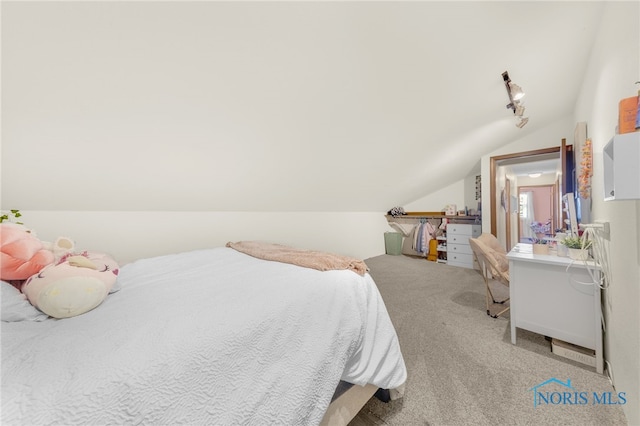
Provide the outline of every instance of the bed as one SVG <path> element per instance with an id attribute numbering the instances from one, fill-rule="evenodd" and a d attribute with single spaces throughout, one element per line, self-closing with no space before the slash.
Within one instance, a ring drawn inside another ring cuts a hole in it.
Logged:
<path id="1" fill-rule="evenodd" d="M 400 396 L 407 375 L 397 336 L 375 283 L 368 273 L 361 275 L 351 270 L 320 270 L 254 257 L 227 246 L 138 260 L 120 268 L 117 280 L 118 291 L 108 296 L 100 306 L 84 314 L 66 319 L 49 318 L 38 313 L 26 318 L 2 322 L 2 424 L 171 424 L 320 425 L 340 383 L 354 384 L 355 389 L 390 389 Z M 3 282 L 3 305 L 7 299 Z"/>

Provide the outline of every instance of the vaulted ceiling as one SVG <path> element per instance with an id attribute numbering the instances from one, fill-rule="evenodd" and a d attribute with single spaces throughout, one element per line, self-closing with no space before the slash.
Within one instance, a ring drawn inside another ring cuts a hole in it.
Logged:
<path id="1" fill-rule="evenodd" d="M 2 5 L 3 161 L 2 165 L 3 201 L 22 208 L 81 209 L 127 209 L 381 211 L 408 203 L 464 178 L 478 163 L 481 156 L 572 113 L 599 22 L 603 2 L 430 1 L 426 2 L 51 2 Z M 524 103 L 530 122 L 522 129 L 516 128 L 501 75 L 505 71 L 527 92 Z M 80 176 L 94 188 L 81 198 L 59 191 L 59 187 L 72 187 Z M 35 177 L 20 175 L 25 163 L 39 164 Z"/>

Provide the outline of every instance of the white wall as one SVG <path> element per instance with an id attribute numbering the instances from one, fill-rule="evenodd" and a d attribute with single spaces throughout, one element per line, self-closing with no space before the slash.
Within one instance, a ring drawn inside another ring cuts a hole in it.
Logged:
<path id="1" fill-rule="evenodd" d="M 466 207 L 470 210 L 477 210 L 478 204 L 480 200 L 475 200 L 476 184 L 476 176 L 480 174 L 479 170 L 477 173 L 473 172 L 464 179 L 447 186 L 441 189 L 403 206 L 405 211 L 438 212 L 443 211 L 448 204 L 455 204 L 458 210 L 462 210 Z"/>
<path id="2" fill-rule="evenodd" d="M 60 236 L 67 236 L 75 241 L 77 248 L 110 253 L 122 265 L 137 259 L 147 257 L 197 249 L 223 246 L 227 241 L 258 240 L 290 245 L 303 248 L 328 251 L 364 259 L 384 253 L 384 232 L 394 230 L 388 226 L 383 212 L 351 212 L 219 212 L 99 211 L 23 211 L 22 221 L 29 227 L 34 229 L 42 241 L 53 241 Z"/>
<path id="3" fill-rule="evenodd" d="M 465 180 L 461 180 L 410 203 L 404 205 L 405 211 L 439 212 L 444 210 L 447 205 L 451 204 L 455 204 L 458 210 L 464 209 L 465 201 Z M 435 175 L 433 179 L 438 179 Z"/>
<path id="4" fill-rule="evenodd" d="M 267 2 L 208 1 L 12 2 L 2 2 L 3 155 L 2 174 L 2 201 L 25 210 L 168 211 L 384 211 L 417 198 L 441 186 L 463 179 L 488 146 L 497 147 L 517 131 L 504 108 L 505 94 L 500 75 L 503 62 L 516 53 L 521 39 L 506 39 L 494 31 L 476 31 L 477 26 L 492 28 L 492 22 L 521 31 L 525 40 L 541 29 L 538 21 L 512 22 L 501 17 L 529 12 L 551 16 L 544 30 L 563 28 L 563 16 L 578 14 L 589 22 L 595 18 L 598 7 L 567 7 L 560 3 L 511 2 L 507 4 L 439 2 Z M 548 61 L 586 39 L 570 34 L 545 53 Z M 566 95 L 561 102 L 545 108 L 545 114 L 568 103 Z M 572 94 L 573 81 L 556 90 Z M 583 54 L 564 68 L 579 67 Z M 465 91 L 464 104 L 460 99 L 452 90 Z M 453 55 L 460 43 L 467 54 Z M 446 58 L 439 67 L 433 64 L 437 57 Z M 442 84 L 447 81 L 464 81 L 464 85 Z M 478 94 L 468 94 L 469 87 L 478 88 Z M 545 76 L 532 72 L 533 81 Z M 471 74 L 466 64 L 475 64 Z"/>
<path id="5" fill-rule="evenodd" d="M 3 2 L 2 32 L 3 78 L 3 155 L 3 200 L 25 210 L 290 211 L 384 211 L 408 186 L 387 186 L 387 176 L 396 177 L 404 170 L 406 154 L 425 139 L 424 115 L 411 99 L 426 105 L 420 91 L 398 92 L 394 75 L 398 57 L 416 58 L 415 52 L 404 36 L 394 41 L 377 23 L 389 17 L 388 8 L 399 9 L 393 5 L 326 2 L 73 2 Z M 401 66 L 405 73 L 424 75 L 412 61 L 412 66 Z M 397 12 L 410 18 L 416 5 Z M 25 164 L 38 168 L 33 172 L 25 171 Z"/>
<path id="6" fill-rule="evenodd" d="M 592 184 L 592 219 L 609 221 L 611 230 L 610 251 L 612 278 L 609 289 L 604 292 L 604 309 L 606 322 L 605 345 L 606 358 L 613 373 L 614 385 L 618 392 L 627 392 L 628 403 L 623 406 L 629 423 L 635 425 L 640 424 L 640 235 L 640 201 L 604 201 L 602 154 L 603 147 L 613 136 L 617 123 L 617 107 L 620 99 L 636 95 L 638 88 L 634 83 L 640 76 L 640 5 L 635 1 L 635 13 L 628 13 L 628 3 L 624 9 L 616 2 L 607 2 L 601 25 L 591 57 L 576 107 L 574 121 L 587 121 L 587 132 L 593 143 L 594 161 Z"/>

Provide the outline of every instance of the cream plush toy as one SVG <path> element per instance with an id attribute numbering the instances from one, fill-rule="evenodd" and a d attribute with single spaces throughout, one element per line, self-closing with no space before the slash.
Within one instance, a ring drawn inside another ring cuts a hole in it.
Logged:
<path id="1" fill-rule="evenodd" d="M 22 288 L 22 292 L 26 295 L 31 304 L 50 316 L 57 318 L 66 318 L 76 316 L 89 311 L 101 304 L 106 297 L 114 288 L 118 272 L 118 265 L 112 258 L 105 254 L 85 251 L 81 253 L 67 253 L 55 264 L 50 265 L 28 279 Z"/>
<path id="2" fill-rule="evenodd" d="M 47 242 L 43 242 L 44 246 L 53 253 L 56 264 L 64 256 L 70 253 L 75 249 L 75 245 L 74 241 L 67 237 L 59 237 L 52 243 Z"/>

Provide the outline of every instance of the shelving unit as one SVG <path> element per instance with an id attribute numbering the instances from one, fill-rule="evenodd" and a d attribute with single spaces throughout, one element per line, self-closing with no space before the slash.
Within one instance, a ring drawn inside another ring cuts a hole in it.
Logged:
<path id="1" fill-rule="evenodd" d="M 441 212 L 407 212 L 407 214 L 400 216 L 396 216 L 386 215 L 387 221 L 392 222 L 406 224 L 417 223 L 421 220 L 427 220 L 436 225 L 440 225 L 445 218 L 448 224 L 441 235 L 436 236 L 438 255 L 436 261 L 437 263 L 448 264 L 470 268 L 473 268 L 473 260 L 471 251 L 468 242 L 468 238 L 480 236 L 481 231 L 480 216 L 462 216 L 446 215 Z"/>
<path id="2" fill-rule="evenodd" d="M 603 150 L 604 190 L 604 201 L 623 200 L 633 200 L 640 199 L 640 132 L 635 132 L 619 135 L 615 135 L 605 146 Z"/>
<path id="3" fill-rule="evenodd" d="M 437 247 L 438 253 L 437 263 L 447 264 L 447 240 L 446 235 L 440 235 L 442 236 L 437 236 L 436 239 L 438 243 Z"/>

